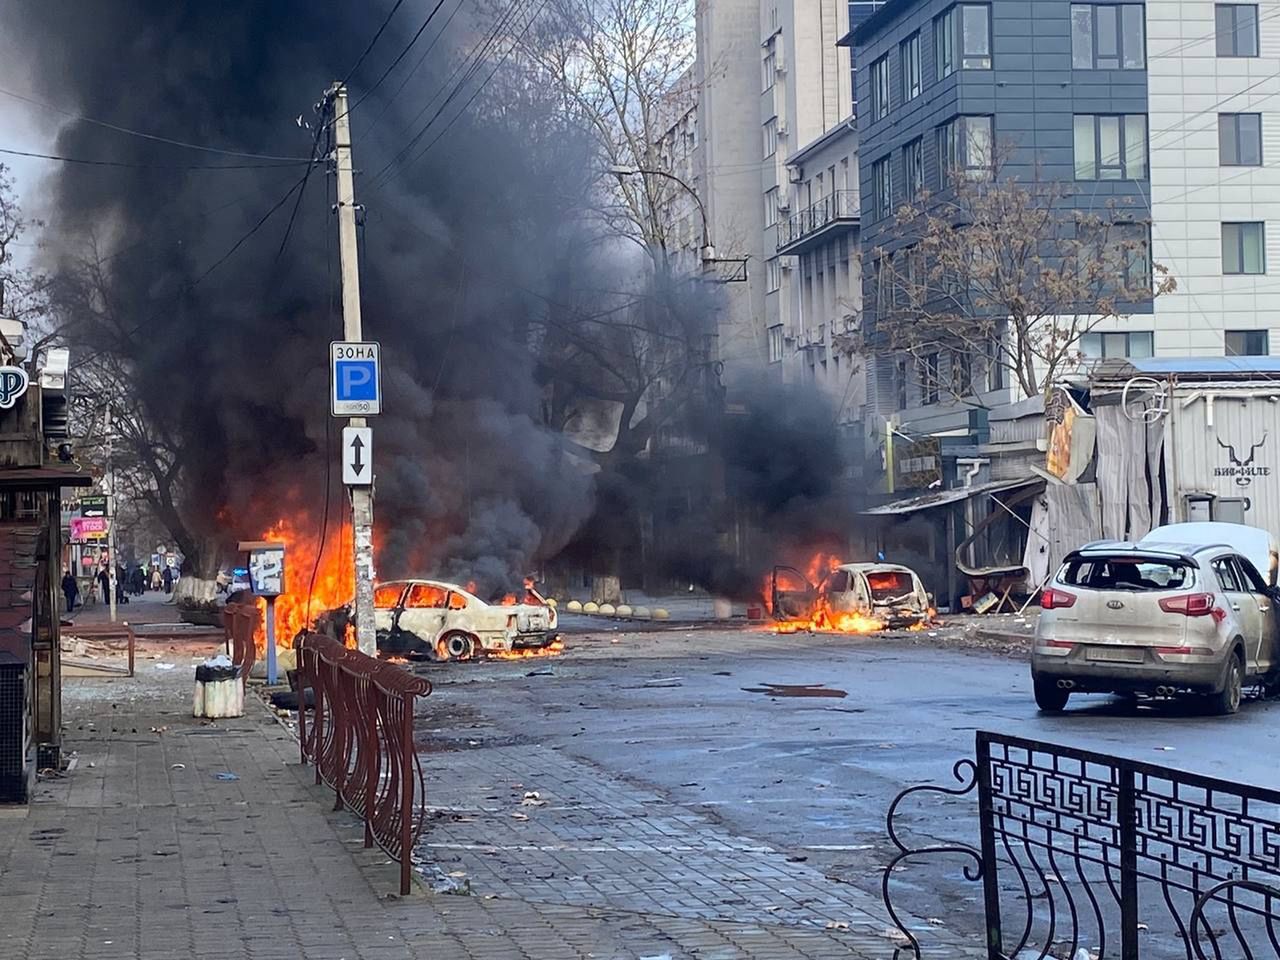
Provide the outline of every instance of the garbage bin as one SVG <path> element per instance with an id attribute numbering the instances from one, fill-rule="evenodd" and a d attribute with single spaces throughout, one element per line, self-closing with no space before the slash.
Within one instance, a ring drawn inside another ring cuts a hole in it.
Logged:
<path id="1" fill-rule="evenodd" d="M 224 653 L 197 666 L 193 699 L 193 716 L 213 719 L 229 717 L 239 717 L 243 715 L 243 686 L 238 669 Z"/>

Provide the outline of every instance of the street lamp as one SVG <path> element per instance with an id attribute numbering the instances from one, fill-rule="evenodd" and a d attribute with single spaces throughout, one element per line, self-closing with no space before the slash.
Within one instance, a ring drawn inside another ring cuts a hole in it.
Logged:
<path id="1" fill-rule="evenodd" d="M 620 165 L 612 165 L 607 168 L 607 172 L 617 177 L 620 181 L 625 177 L 639 175 L 653 175 L 663 177 L 673 181 L 681 187 L 692 197 L 698 208 L 702 223 L 702 241 L 701 258 L 705 269 L 715 261 L 715 250 L 710 237 L 708 219 L 704 205 L 696 190 L 685 181 L 673 173 L 659 169 Z"/>

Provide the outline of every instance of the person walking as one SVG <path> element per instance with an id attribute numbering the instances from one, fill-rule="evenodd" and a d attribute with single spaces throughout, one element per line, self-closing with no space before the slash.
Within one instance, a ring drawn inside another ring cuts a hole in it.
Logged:
<path id="1" fill-rule="evenodd" d="M 102 568 L 97 575 L 97 579 L 100 586 L 100 595 L 104 604 L 110 603 L 110 576 L 109 572 L 106 568 Z"/>
<path id="2" fill-rule="evenodd" d="M 71 570 L 68 569 L 61 581 L 61 587 L 66 599 L 66 608 L 67 612 L 73 611 L 75 607 L 75 603 L 79 593 L 79 589 L 78 584 Z"/>
<path id="3" fill-rule="evenodd" d="M 172 568 L 166 565 L 163 570 L 162 577 L 164 591 L 167 595 L 172 592 L 173 582 L 173 573 Z"/>

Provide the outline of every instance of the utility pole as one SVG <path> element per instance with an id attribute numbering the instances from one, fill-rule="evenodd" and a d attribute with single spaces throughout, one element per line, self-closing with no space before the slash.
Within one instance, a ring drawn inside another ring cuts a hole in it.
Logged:
<path id="1" fill-rule="evenodd" d="M 333 127 L 337 184 L 337 208 L 344 331 L 344 340 L 363 341 L 357 251 L 357 231 L 348 94 L 345 86 L 335 82 L 326 97 L 333 112 Z M 350 487 L 353 516 L 356 631 L 359 651 L 372 656 L 377 655 L 373 600 L 374 568 L 373 545 L 373 493 L 371 485 Z M 351 417 L 348 424 L 353 427 L 366 427 L 365 417 Z"/>
<path id="2" fill-rule="evenodd" d="M 106 443 L 107 468 L 106 475 L 108 488 L 107 493 L 107 502 L 108 582 L 110 621 L 114 624 L 117 620 L 116 579 L 116 534 L 115 477 L 113 459 L 113 425 L 109 401 L 104 412 L 104 427 Z"/>

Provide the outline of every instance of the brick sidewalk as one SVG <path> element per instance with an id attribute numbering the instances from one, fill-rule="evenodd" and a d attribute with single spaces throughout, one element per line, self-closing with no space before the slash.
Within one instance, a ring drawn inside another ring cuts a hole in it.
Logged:
<path id="1" fill-rule="evenodd" d="M 6 960 L 52 960 L 70 957 L 168 959 L 175 957 L 334 960 L 429 957 L 433 960 L 558 960 L 568 958 L 731 960 L 871 960 L 892 955 L 890 941 L 855 931 L 817 929 L 764 921 L 731 922 L 623 905 L 621 899 L 593 907 L 510 898 L 416 893 L 403 900 L 394 896 L 397 869 L 378 850 L 362 850 L 360 823 L 345 813 L 332 814 L 332 792 L 312 785 L 311 770 L 299 767 L 296 742 L 255 697 L 245 718 L 209 724 L 189 717 L 190 666 L 183 662 L 167 673 L 148 663 L 139 678 L 68 680 L 64 697 L 65 749 L 77 753 L 75 770 L 39 786 L 36 802 L 27 810 L 0 810 L 0 885 L 4 898 L 0 954 Z M 237 780 L 218 780 L 217 773 L 235 773 Z"/>

